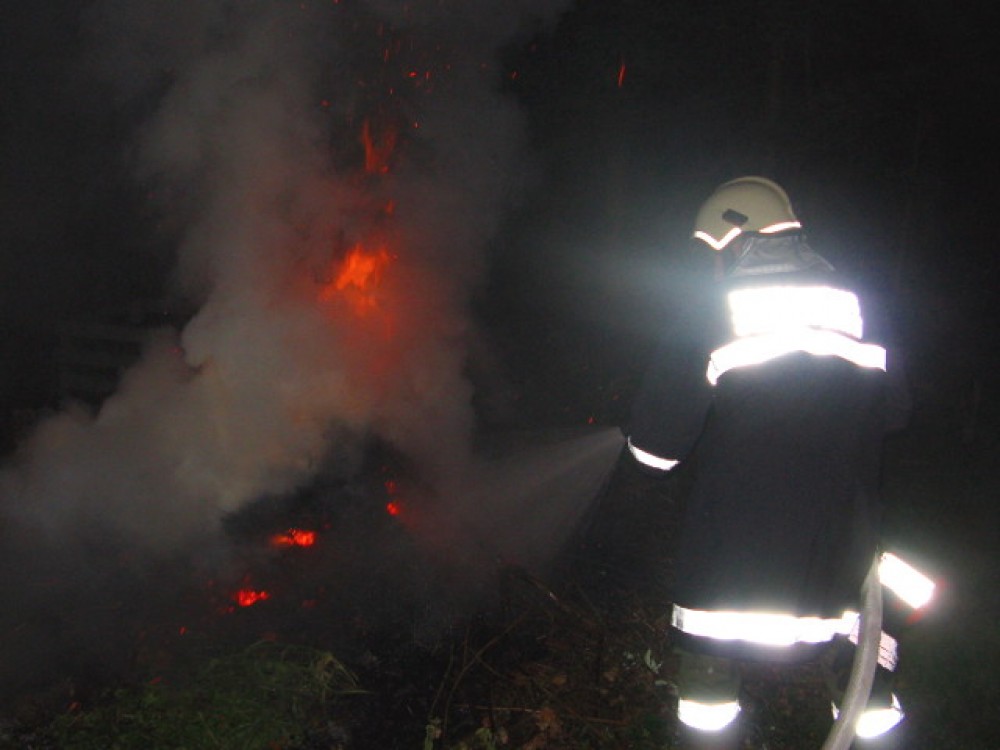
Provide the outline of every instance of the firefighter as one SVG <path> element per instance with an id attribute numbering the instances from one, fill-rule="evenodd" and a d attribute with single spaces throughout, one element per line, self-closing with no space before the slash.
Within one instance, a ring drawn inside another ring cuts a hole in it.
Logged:
<path id="1" fill-rule="evenodd" d="M 642 382 L 626 432 L 630 453 L 643 467 L 663 475 L 685 465 L 691 480 L 675 563 L 672 627 L 680 658 L 677 676 L 679 721 L 687 734 L 721 744 L 739 733 L 740 695 L 739 660 L 752 659 L 783 660 L 815 656 L 820 644 L 848 644 L 857 627 L 860 589 L 878 548 L 880 508 L 877 486 L 883 437 L 906 423 L 910 402 L 892 351 L 887 350 L 872 302 L 810 246 L 786 192 L 770 179 L 753 176 L 726 182 L 709 197 L 698 212 L 692 237 L 714 253 L 715 271 L 683 311 Z M 903 714 L 891 692 L 875 690 L 858 733 L 875 736 L 898 722 Z M 878 674 L 884 677 L 895 662 L 894 645 L 887 635 Z M 841 673 L 833 683 L 843 685 L 845 658 L 832 659 Z"/>

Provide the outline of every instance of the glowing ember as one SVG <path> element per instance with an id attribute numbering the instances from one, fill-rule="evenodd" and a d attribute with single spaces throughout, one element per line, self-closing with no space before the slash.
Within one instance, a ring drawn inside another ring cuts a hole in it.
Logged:
<path id="1" fill-rule="evenodd" d="M 347 300 L 356 315 L 361 316 L 365 315 L 378 307 L 376 292 L 380 285 L 385 270 L 392 258 L 388 251 L 383 246 L 371 252 L 359 244 L 353 247 L 342 260 L 333 280 L 322 289 L 320 296 L 321 301 L 329 301 L 339 294 Z"/>
<path id="2" fill-rule="evenodd" d="M 397 502 L 392 501 L 386 504 L 386 511 L 389 515 L 394 516 L 399 515 L 401 508 Z"/>
<path id="3" fill-rule="evenodd" d="M 235 593 L 234 598 L 237 604 L 241 607 L 249 607 L 270 598 L 270 593 L 264 590 L 246 589 L 241 589 Z"/>
<path id="4" fill-rule="evenodd" d="M 370 291 L 378 285 L 385 267 L 391 258 L 388 253 L 383 247 L 372 253 L 366 253 L 359 244 L 352 249 L 344 260 L 341 270 L 334 283 L 335 290 L 342 291 L 350 286 L 361 291 Z"/>
<path id="5" fill-rule="evenodd" d="M 282 534 L 277 534 L 271 537 L 270 544 L 276 547 L 310 547 L 314 545 L 316 541 L 316 532 L 309 530 L 305 530 L 293 528 Z"/>

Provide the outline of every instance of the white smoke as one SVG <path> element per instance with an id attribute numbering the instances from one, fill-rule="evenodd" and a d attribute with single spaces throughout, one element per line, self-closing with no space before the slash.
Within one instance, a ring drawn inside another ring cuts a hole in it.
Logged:
<path id="1" fill-rule="evenodd" d="M 177 232 L 177 284 L 198 308 L 178 339 L 167 333 L 151 338 L 144 356 L 96 415 L 70 409 L 43 422 L 0 476 L 4 510 L 54 531 L 90 522 L 161 550 L 213 531 L 225 515 L 262 496 L 289 492 L 309 482 L 337 442 L 376 434 L 408 456 L 432 480 L 467 462 L 473 422 L 471 386 L 464 375 L 470 331 L 466 303 L 485 272 L 485 247 L 519 185 L 524 163 L 523 119 L 514 102 L 500 92 L 499 50 L 538 23 L 552 20 L 567 2 L 464 0 L 174 3 L 167 0 L 104 0 L 87 15 L 95 51 L 87 69 L 108 77 L 122 101 L 140 103 L 147 111 L 132 145 L 138 181 L 157 196 L 163 224 Z M 378 315 L 354 316 L 347 305 L 321 297 L 328 275 L 355 242 L 384 242 L 393 256 L 378 291 Z M 391 137 L 386 122 L 400 130 L 387 174 L 362 174 L 359 139 L 365 118 L 376 122 L 375 140 Z"/>

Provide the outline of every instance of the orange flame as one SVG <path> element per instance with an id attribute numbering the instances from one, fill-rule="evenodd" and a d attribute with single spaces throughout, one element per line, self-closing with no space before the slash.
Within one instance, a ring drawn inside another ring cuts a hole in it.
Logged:
<path id="1" fill-rule="evenodd" d="M 353 287 L 361 291 L 371 291 L 378 286 L 384 270 L 390 259 L 388 252 L 382 247 L 372 253 L 366 253 L 360 245 L 356 245 L 345 258 L 340 271 L 334 282 L 334 286 L 337 291 L 342 291 L 348 287 Z"/>
<path id="2" fill-rule="evenodd" d="M 272 536 L 270 542 L 272 546 L 279 547 L 310 547 L 314 545 L 316 541 L 316 531 L 293 528 L 286 532 Z"/>
<path id="3" fill-rule="evenodd" d="M 248 607 L 270 598 L 270 593 L 264 590 L 247 589 L 241 589 L 235 593 L 234 598 L 237 604 L 241 607 Z"/>
<path id="4" fill-rule="evenodd" d="M 376 294 L 381 282 L 385 270 L 392 258 L 385 248 L 381 247 L 373 252 L 367 251 L 358 243 L 347 254 L 342 261 L 333 281 L 323 288 L 320 294 L 321 301 L 330 301 L 337 294 L 345 295 L 357 315 L 364 315 L 378 307 Z"/>

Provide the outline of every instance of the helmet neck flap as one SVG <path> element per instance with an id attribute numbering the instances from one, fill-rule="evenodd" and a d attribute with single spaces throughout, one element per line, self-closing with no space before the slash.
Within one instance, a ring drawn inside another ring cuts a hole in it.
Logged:
<path id="1" fill-rule="evenodd" d="M 727 277 L 751 277 L 775 274 L 811 272 L 833 272 L 834 267 L 810 247 L 801 234 L 771 236 L 765 235 L 747 235 L 735 260 L 726 273 Z"/>

